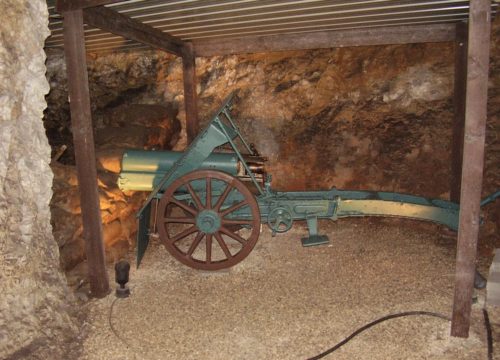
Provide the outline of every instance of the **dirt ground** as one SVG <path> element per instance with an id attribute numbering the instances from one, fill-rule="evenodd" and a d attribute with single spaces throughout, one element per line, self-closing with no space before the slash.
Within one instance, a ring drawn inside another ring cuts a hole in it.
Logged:
<path id="1" fill-rule="evenodd" d="M 258 243 L 248 258 L 229 270 L 213 273 L 196 271 L 178 263 L 157 241 L 151 244 L 139 270 L 133 260 L 130 281 L 131 296 L 114 303 L 111 321 L 117 335 L 110 329 L 110 308 L 115 298 L 114 293 L 103 299 L 82 303 L 82 311 L 85 315 L 77 348 L 71 358 L 89 359 L 306 359 L 326 350 L 365 324 L 385 315 L 402 311 L 423 310 L 451 315 L 454 283 L 455 240 L 444 236 L 442 228 L 433 224 L 416 223 L 408 220 L 363 218 L 320 222 L 320 230 L 330 236 L 331 244 L 303 249 L 299 239 L 307 234 L 307 228 L 298 222 L 290 232 L 273 237 L 265 226 Z M 475 292 L 477 301 L 473 306 L 471 331 L 468 339 L 450 338 L 450 323 L 442 319 L 418 316 L 389 320 L 364 332 L 324 359 L 487 359 L 486 335 L 482 313 L 485 290 Z M 488 308 L 493 326 L 497 357 L 500 358 L 500 310 Z M 487 264 L 480 262 L 480 270 L 487 275 Z M 114 281 L 114 273 L 110 266 L 110 279 Z"/>

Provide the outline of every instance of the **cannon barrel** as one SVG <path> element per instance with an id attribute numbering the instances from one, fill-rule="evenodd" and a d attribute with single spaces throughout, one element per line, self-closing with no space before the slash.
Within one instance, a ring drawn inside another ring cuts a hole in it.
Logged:
<path id="1" fill-rule="evenodd" d="M 121 190 L 148 191 L 152 191 L 174 164 L 183 154 L 183 152 L 167 151 L 126 150 L 122 158 L 120 175 L 118 181 L 118 185 Z M 222 171 L 235 176 L 243 177 L 247 175 L 244 168 L 235 153 L 212 153 L 202 164 L 201 169 L 210 169 Z M 251 171 L 260 174 L 264 174 L 264 166 L 265 158 L 253 156 L 244 155 L 245 161 L 250 165 Z"/>

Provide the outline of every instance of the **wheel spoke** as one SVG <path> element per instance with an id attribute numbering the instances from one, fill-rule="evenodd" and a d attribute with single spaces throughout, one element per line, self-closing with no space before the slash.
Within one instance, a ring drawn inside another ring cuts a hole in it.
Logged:
<path id="1" fill-rule="evenodd" d="M 251 225 L 253 224 L 253 220 L 241 219 L 222 219 L 222 224 L 227 225 Z"/>
<path id="2" fill-rule="evenodd" d="M 221 217 L 225 217 L 228 214 L 239 209 L 244 206 L 248 204 L 246 200 L 244 200 L 232 206 L 220 213 Z"/>
<path id="3" fill-rule="evenodd" d="M 223 251 L 227 259 L 231 259 L 232 257 L 232 256 L 225 242 L 220 234 L 220 232 L 215 232 L 217 233 L 214 233 L 216 239 L 219 245 Z"/>
<path id="4" fill-rule="evenodd" d="M 245 245 L 247 241 L 247 240 L 243 238 L 237 234 L 224 227 L 221 227 L 220 230 L 222 232 L 228 236 L 232 238 L 237 241 L 243 245 Z"/>
<path id="5" fill-rule="evenodd" d="M 195 238 L 188 251 L 186 254 L 187 257 L 190 258 L 200 243 L 202 239 L 205 235 L 203 232 L 198 232 L 198 233 Z"/>
<path id="6" fill-rule="evenodd" d="M 174 204 L 193 215 L 197 215 L 198 211 L 190 206 L 172 197 L 169 201 Z"/>
<path id="7" fill-rule="evenodd" d="M 233 188 L 231 184 L 227 184 L 227 185 L 224 191 L 220 196 L 217 202 L 214 207 L 214 209 L 218 211 L 226 199 L 228 195 Z"/>
<path id="8" fill-rule="evenodd" d="M 208 177 L 206 179 L 206 198 L 205 205 L 206 209 L 211 209 L 212 207 L 212 194 L 211 179 L 212 178 Z"/>
<path id="9" fill-rule="evenodd" d="M 174 243 L 197 231 L 198 231 L 197 227 L 194 225 L 192 226 L 178 234 L 170 239 L 171 242 Z"/>
<path id="10" fill-rule="evenodd" d="M 170 254 L 182 263 L 195 269 L 212 270 L 218 270 L 228 268 L 235 265 L 247 257 L 254 247 L 259 236 L 259 232 L 261 217 L 258 204 L 254 194 L 236 177 L 223 172 L 207 169 L 199 169 L 181 176 L 173 181 L 165 190 L 158 204 L 156 222 L 160 239 Z M 280 227 L 279 220 L 275 215 L 271 220 Z M 199 226 L 208 230 L 202 232 Z M 239 231 L 242 227 L 246 231 Z"/>
<path id="11" fill-rule="evenodd" d="M 206 234 L 206 263 L 209 264 L 211 263 L 212 242 L 212 234 Z"/>
<path id="12" fill-rule="evenodd" d="M 192 187 L 189 182 L 185 184 L 198 210 L 200 210 L 204 209 L 204 208 L 199 198 L 196 193 Z"/>
<path id="13" fill-rule="evenodd" d="M 164 218 L 164 222 L 167 223 L 183 223 L 194 224 L 196 221 L 194 217 L 167 217 L 169 218 Z"/>

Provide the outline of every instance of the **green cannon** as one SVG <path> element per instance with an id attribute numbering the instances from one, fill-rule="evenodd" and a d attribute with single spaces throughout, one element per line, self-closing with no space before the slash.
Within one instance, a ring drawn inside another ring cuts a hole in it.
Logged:
<path id="1" fill-rule="evenodd" d="M 172 151 L 153 151 L 135 150 L 131 149 L 125 151 L 122 160 L 122 170 L 118 181 L 118 185 L 121 190 L 148 191 L 153 191 L 174 163 L 179 160 L 183 153 Z M 234 153 L 211 153 L 203 162 L 200 166 L 200 169 L 211 169 L 221 171 L 238 177 L 243 180 L 248 180 L 240 160 Z M 264 167 L 265 158 L 257 156 L 245 156 L 244 159 L 255 174 L 261 174 L 257 176 L 262 180 L 262 174 Z"/>
<path id="2" fill-rule="evenodd" d="M 458 226 L 459 205 L 447 201 L 389 192 L 340 190 L 334 188 L 322 191 L 282 192 L 271 189 L 271 175 L 266 174 L 264 164 L 266 159 L 260 156 L 254 147 L 246 142 L 230 114 L 232 95 L 230 95 L 203 130 L 184 152 L 148 151 L 129 150 L 124 154 L 119 181 L 120 189 L 151 191 L 145 203 L 138 213 L 139 223 L 137 239 L 137 261 L 138 267 L 149 244 L 150 236 L 157 236 L 172 256 L 184 264 L 196 269 L 215 270 L 231 267 L 244 259 L 254 247 L 261 231 L 261 224 L 267 224 L 274 234 L 288 231 L 296 220 L 306 220 L 309 234 L 301 240 L 304 247 L 328 243 L 328 237 L 318 233 L 318 220 L 362 216 L 393 216 L 432 221 L 456 231 Z M 499 191 L 484 200 L 482 205 L 493 201 L 500 196 Z"/>

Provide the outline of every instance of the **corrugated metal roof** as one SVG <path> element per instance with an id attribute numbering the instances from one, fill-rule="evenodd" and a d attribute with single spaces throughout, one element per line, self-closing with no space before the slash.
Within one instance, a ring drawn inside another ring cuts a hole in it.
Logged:
<path id="1" fill-rule="evenodd" d="M 108 7 L 123 14 L 185 40 L 221 39 L 255 35 L 255 36 L 362 28 L 397 25 L 452 23 L 466 20 L 468 16 L 469 1 L 455 0 L 432 0 L 424 1 L 402 0 L 284 0 L 176 0 L 172 1 L 158 0 L 130 0 L 113 4 Z M 86 46 L 89 52 L 98 52 L 149 48 L 144 45 L 85 25 Z M 46 47 L 62 47 L 62 18 L 55 10 L 55 0 L 46 0 L 49 7 L 51 36 L 46 40 Z M 493 11 L 496 11 L 497 4 L 493 4 Z"/>

